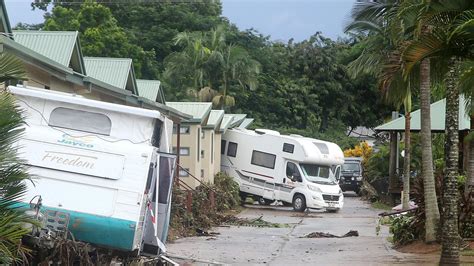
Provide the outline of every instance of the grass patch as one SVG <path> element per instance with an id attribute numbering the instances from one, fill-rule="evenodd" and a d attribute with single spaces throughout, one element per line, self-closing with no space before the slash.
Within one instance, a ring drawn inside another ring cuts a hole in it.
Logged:
<path id="1" fill-rule="evenodd" d="M 373 208 L 382 210 L 389 211 L 393 208 L 392 207 L 380 201 L 376 201 L 371 204 L 371 205 Z"/>

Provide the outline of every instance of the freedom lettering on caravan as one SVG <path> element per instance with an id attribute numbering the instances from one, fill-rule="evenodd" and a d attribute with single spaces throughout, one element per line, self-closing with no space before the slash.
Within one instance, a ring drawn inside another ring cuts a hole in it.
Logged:
<path id="1" fill-rule="evenodd" d="M 23 153 L 28 165 L 44 168 L 57 170 L 116 180 L 122 178 L 125 159 L 124 155 L 87 149 L 76 147 L 71 147 L 69 143 L 62 143 L 58 141 L 57 143 L 46 142 L 29 139 L 24 139 L 20 141 L 21 153 Z"/>
<path id="2" fill-rule="evenodd" d="M 45 151 L 45 155 L 43 156 L 42 161 L 47 161 L 70 166 L 88 169 L 94 169 L 95 162 L 98 158 L 93 156 L 89 156 L 85 155 L 68 153 L 51 151 Z"/>

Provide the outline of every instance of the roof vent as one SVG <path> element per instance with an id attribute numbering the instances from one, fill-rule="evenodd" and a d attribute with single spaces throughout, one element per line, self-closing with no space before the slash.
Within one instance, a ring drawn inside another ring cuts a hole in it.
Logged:
<path id="1" fill-rule="evenodd" d="M 281 134 L 277 131 L 266 129 L 255 129 L 255 132 L 259 134 L 263 134 L 274 135 L 278 136 Z"/>
<path id="2" fill-rule="evenodd" d="M 304 137 L 298 134 L 290 134 L 289 136 L 293 137 L 302 138 Z"/>

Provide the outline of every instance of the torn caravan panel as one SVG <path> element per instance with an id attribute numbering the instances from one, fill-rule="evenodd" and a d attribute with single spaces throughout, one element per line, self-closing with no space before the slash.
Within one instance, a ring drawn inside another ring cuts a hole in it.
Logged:
<path id="1" fill-rule="evenodd" d="M 67 213 L 71 216 L 68 228 L 75 239 L 110 248 L 156 255 L 164 249 L 168 228 L 170 208 L 172 179 L 175 168 L 175 157 L 170 154 L 172 122 L 157 111 L 106 103 L 68 94 L 33 88 L 14 87 L 10 86 L 9 91 L 15 96 L 20 107 L 25 110 L 27 124 L 24 135 L 18 142 L 20 154 L 29 166 L 29 171 L 34 177 L 34 185 L 29 186 L 28 193 L 24 198 L 26 203 L 36 195 L 42 195 L 42 210 L 55 210 Z"/>

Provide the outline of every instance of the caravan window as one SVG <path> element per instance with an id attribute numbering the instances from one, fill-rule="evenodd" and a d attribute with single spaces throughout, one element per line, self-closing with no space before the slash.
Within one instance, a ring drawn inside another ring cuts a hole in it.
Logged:
<path id="1" fill-rule="evenodd" d="M 105 135 L 110 135 L 111 129 L 111 122 L 110 118 L 103 114 L 61 107 L 59 107 L 54 109 L 51 113 L 49 120 L 49 124 L 50 126 L 63 128 L 98 134 Z"/>
<path id="2" fill-rule="evenodd" d="M 292 153 L 294 152 L 294 146 L 293 144 L 285 143 L 283 145 L 283 152 Z"/>
<path id="3" fill-rule="evenodd" d="M 274 169 L 276 157 L 276 155 L 271 154 L 254 150 L 252 154 L 252 156 L 251 163 L 255 165 L 272 169 Z"/>
<path id="4" fill-rule="evenodd" d="M 226 142 L 225 140 L 221 140 L 221 154 L 223 155 L 225 154 L 226 146 Z"/>
<path id="5" fill-rule="evenodd" d="M 227 155 L 232 157 L 236 157 L 237 149 L 237 143 L 231 142 L 229 142 L 228 148 Z"/>

